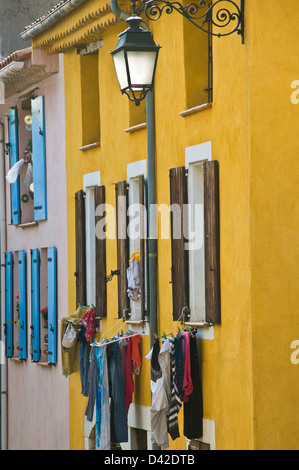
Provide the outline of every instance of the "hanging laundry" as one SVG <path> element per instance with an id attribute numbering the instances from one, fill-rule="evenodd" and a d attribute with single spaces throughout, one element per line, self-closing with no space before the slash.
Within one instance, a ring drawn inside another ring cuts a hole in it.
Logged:
<path id="1" fill-rule="evenodd" d="M 110 414 L 109 403 L 109 380 L 108 373 L 107 350 L 108 346 L 104 346 L 103 348 L 97 348 L 96 353 L 97 370 L 99 379 L 98 384 L 96 398 L 96 450 L 110 450 L 111 444 Z"/>
<path id="2" fill-rule="evenodd" d="M 183 389 L 183 393 L 181 397 L 181 398 L 183 402 L 187 402 L 189 400 L 189 396 L 191 395 L 193 390 L 193 386 L 191 374 L 190 353 L 190 336 L 189 332 L 184 332 L 183 335 L 183 344 L 184 366 L 184 370 Z"/>
<path id="3" fill-rule="evenodd" d="M 132 344 L 132 352 L 131 350 L 133 372 L 136 376 L 140 374 L 141 364 L 141 355 L 139 347 L 141 341 L 141 337 L 142 336 L 138 335 L 137 336 L 133 336 L 129 339 Z"/>
<path id="4" fill-rule="evenodd" d="M 96 358 L 96 350 L 93 346 L 91 349 L 89 359 L 90 362 L 88 372 L 88 400 L 85 412 L 85 414 L 87 421 L 92 422 L 93 420 L 94 410 L 96 402 L 97 389 L 99 381 Z"/>
<path id="5" fill-rule="evenodd" d="M 108 344 L 108 369 L 111 401 L 110 405 L 111 441 L 114 443 L 128 442 L 128 434 L 127 417 L 125 396 L 124 389 L 124 379 L 121 347 L 119 342 Z"/>
<path id="6" fill-rule="evenodd" d="M 79 344 L 77 340 L 70 349 L 65 349 L 62 345 L 61 349 L 62 365 L 62 373 L 64 376 L 68 376 L 75 372 L 77 372 L 80 370 L 79 355 Z M 87 312 L 89 308 L 79 306 L 74 313 L 67 317 L 62 317 L 60 324 L 60 329 L 61 343 L 64 336 L 65 330 L 69 323 L 71 323 L 77 333 L 81 327 L 81 319 Z"/>
<path id="7" fill-rule="evenodd" d="M 123 352 L 124 353 L 123 358 L 125 366 L 125 394 L 126 410 L 128 416 L 128 414 L 129 408 L 132 401 L 132 397 L 134 392 L 134 386 L 132 366 L 132 342 L 129 338 L 128 340 L 121 343 Z"/>
<path id="8" fill-rule="evenodd" d="M 133 257 L 130 264 L 129 268 L 127 268 L 127 283 L 128 287 L 127 292 L 130 299 L 134 301 L 138 300 L 141 296 L 140 281 L 140 277 L 139 264 L 135 258 Z"/>
<path id="9" fill-rule="evenodd" d="M 170 340 L 171 347 L 170 350 L 170 362 L 171 370 L 170 368 L 171 384 L 171 395 L 170 408 L 168 416 L 168 431 L 172 439 L 174 440 L 180 437 L 178 421 L 178 414 L 182 405 L 180 399 L 177 384 L 176 367 L 175 338 L 171 337 Z"/>
<path id="10" fill-rule="evenodd" d="M 202 386 L 199 371 L 198 351 L 195 334 L 190 335 L 190 355 L 191 375 L 193 386 L 193 392 L 189 397 L 188 401 L 184 403 L 184 435 L 189 439 L 197 439 L 203 436 L 203 407 Z"/>
<path id="11" fill-rule="evenodd" d="M 81 320 L 81 322 L 84 326 L 86 330 L 85 333 L 85 337 L 87 341 L 90 341 L 96 334 L 97 330 L 96 313 L 95 308 L 91 307 L 88 311 L 83 317 Z"/>
<path id="12" fill-rule="evenodd" d="M 86 331 L 84 326 L 82 326 L 78 334 L 79 350 L 80 375 L 81 385 L 81 394 L 86 397 L 88 396 L 89 392 L 89 387 L 88 378 L 90 362 L 90 354 L 91 348 L 90 343 L 86 340 L 85 335 L 85 331 Z"/>
<path id="13" fill-rule="evenodd" d="M 170 348 L 170 343 L 169 338 L 165 340 L 160 350 L 159 340 L 157 338 L 150 353 L 145 357 L 151 361 L 151 383 L 152 399 L 150 411 L 151 421 L 151 437 L 153 442 L 163 449 L 169 448 L 168 430 L 167 427 L 167 420 L 170 404 L 170 356 L 169 352 Z"/>

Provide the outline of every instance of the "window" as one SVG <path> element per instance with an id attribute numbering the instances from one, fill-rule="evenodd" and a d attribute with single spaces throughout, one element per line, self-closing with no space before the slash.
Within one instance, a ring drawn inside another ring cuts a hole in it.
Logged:
<path id="1" fill-rule="evenodd" d="M 10 252 L 6 253 L 6 356 L 12 358 L 17 358 L 25 361 L 27 357 L 27 308 L 26 285 L 26 255 L 25 251 L 20 251 L 18 252 Z"/>
<path id="2" fill-rule="evenodd" d="M 186 108 L 188 109 L 208 103 L 212 103 L 212 41 L 211 36 L 197 28 L 193 24 L 184 19 L 183 24 L 184 46 L 184 60 L 185 72 L 186 94 Z M 204 28 L 208 27 L 205 23 Z"/>
<path id="3" fill-rule="evenodd" d="M 88 145 L 100 142 L 100 129 L 99 90 L 99 76 L 98 69 L 99 65 L 98 56 L 98 51 L 93 51 L 95 52 L 85 54 L 80 56 L 81 76 L 81 90 L 82 116 L 82 147 L 88 146 Z"/>
<path id="4" fill-rule="evenodd" d="M 19 107 L 12 108 L 9 112 L 10 165 L 12 167 L 21 160 L 25 160 L 21 168 L 17 180 L 11 184 L 11 197 L 12 225 L 24 224 L 47 219 L 47 192 L 46 169 L 46 144 L 45 111 L 44 96 L 39 96 L 31 99 L 27 99 L 22 102 Z"/>
<path id="5" fill-rule="evenodd" d="M 146 160 L 137 162 L 127 165 L 128 202 L 128 226 L 127 230 L 129 241 L 129 265 L 132 265 L 132 256 L 137 258 L 140 282 L 140 288 L 137 296 L 128 291 L 130 306 L 130 320 L 144 320 L 146 312 L 146 284 L 147 278 L 146 273 L 145 242 L 147 230 L 146 224 L 147 219 L 145 189 L 146 167 Z M 133 286 L 128 285 L 128 290 Z"/>
<path id="6" fill-rule="evenodd" d="M 57 360 L 57 258 L 56 247 L 47 247 L 49 248 L 35 249 L 31 250 L 31 292 L 32 298 L 31 302 L 32 306 L 31 319 L 32 323 L 31 328 L 31 357 L 33 362 L 38 362 L 44 364 L 56 364 Z"/>
<path id="7" fill-rule="evenodd" d="M 172 274 L 173 316 L 174 320 L 182 319 L 189 322 L 198 323 L 220 323 L 220 288 L 219 223 L 219 190 L 218 161 L 209 161 L 210 151 L 210 144 L 186 148 L 186 159 L 187 167 L 170 169 L 171 215 L 172 247 Z"/>
<path id="8" fill-rule="evenodd" d="M 100 172 L 93 173 L 84 175 L 84 190 L 80 190 L 75 195 L 75 222 L 76 244 L 76 301 L 83 306 L 92 305 L 96 306 L 97 318 L 99 319 L 106 316 L 106 240 L 100 237 L 96 236 L 96 224 L 105 216 L 105 187 L 100 185 Z M 98 207 L 99 213 L 97 212 Z"/>

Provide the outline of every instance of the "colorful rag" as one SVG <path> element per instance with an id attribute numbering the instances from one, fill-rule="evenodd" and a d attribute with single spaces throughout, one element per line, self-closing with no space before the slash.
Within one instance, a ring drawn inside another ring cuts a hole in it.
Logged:
<path id="1" fill-rule="evenodd" d="M 88 311 L 81 320 L 81 321 L 83 325 L 86 329 L 85 333 L 85 337 L 87 341 L 90 341 L 93 336 L 95 336 L 97 327 L 96 318 L 95 319 L 96 313 L 94 308 L 90 308 Z"/>
<path id="2" fill-rule="evenodd" d="M 136 335 L 138 336 L 133 336 L 130 338 L 132 345 L 132 364 L 133 372 L 136 376 L 140 374 L 141 364 L 141 356 L 139 346 L 140 341 L 141 343 L 141 335 Z"/>

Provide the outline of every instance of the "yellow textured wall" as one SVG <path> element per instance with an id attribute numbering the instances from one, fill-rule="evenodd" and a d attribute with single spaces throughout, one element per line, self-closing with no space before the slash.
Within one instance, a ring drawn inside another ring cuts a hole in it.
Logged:
<path id="1" fill-rule="evenodd" d="M 299 135 L 296 129 L 299 108 L 290 103 L 290 83 L 297 78 L 295 66 L 299 48 L 296 36 L 299 8 L 294 1 L 286 0 L 281 6 L 269 0 L 245 2 L 246 41 L 243 46 L 238 35 L 213 40 L 214 70 L 214 102 L 212 108 L 183 118 L 178 114 L 186 108 L 183 18 L 174 13 L 151 25 L 156 43 L 162 46 L 158 63 L 155 84 L 156 110 L 157 204 L 169 203 L 169 168 L 185 165 L 185 147 L 212 141 L 212 158 L 219 161 L 220 181 L 221 306 L 223 323 L 214 329 L 215 340 L 200 340 L 202 364 L 204 417 L 216 421 L 216 449 L 275 449 L 298 448 L 299 434 L 297 417 L 299 413 L 297 368 L 290 361 L 290 344 L 295 339 L 298 322 L 298 290 L 295 283 L 298 269 L 298 159 Z M 126 28 L 124 23 L 107 28 L 103 33 L 104 46 L 99 51 L 101 146 L 83 153 L 78 150 L 82 141 L 79 60 L 75 49 L 65 52 L 68 223 L 69 257 L 69 304 L 75 308 L 75 260 L 74 193 L 83 187 L 83 175 L 97 170 L 101 171 L 101 184 L 106 185 L 106 202 L 115 205 L 114 183 L 127 178 L 127 164 L 147 157 L 146 129 L 128 135 L 124 131 L 132 121 L 128 99 L 121 95 L 109 52 L 116 46 L 117 35 Z M 158 313 L 159 333 L 172 331 L 172 300 L 170 280 L 171 248 L 169 240 L 158 240 Z M 83 449 L 83 418 L 86 401 L 80 394 L 79 373 L 70 376 L 70 440 L 72 449 Z M 135 398 L 137 402 L 150 406 L 150 372 L 148 360 L 144 359 L 141 376 L 137 378 Z M 113 324 L 117 315 L 116 278 L 108 284 L 108 317 L 103 323 L 104 332 Z M 116 268 L 116 241 L 107 240 L 107 272 Z M 172 449 L 185 449 L 185 438 L 181 438 L 170 444 Z M 149 338 L 143 337 L 143 355 L 149 351 Z M 180 428 L 182 436 L 182 411 L 180 411 Z"/>
<path id="2" fill-rule="evenodd" d="M 264 2 L 251 2 L 252 16 L 257 6 L 261 14 L 256 16 L 252 29 L 252 38 L 263 37 L 263 41 L 252 41 L 251 54 L 251 177 L 251 244 L 252 278 L 253 356 L 253 377 L 255 432 L 255 448 L 273 448 L 298 449 L 299 435 L 298 366 L 291 363 L 291 343 L 298 338 L 299 324 L 299 294 L 298 283 L 299 247 L 298 243 L 299 217 L 298 191 L 299 183 L 299 135 L 298 131 L 299 107 L 291 102 L 291 83 L 299 77 L 295 58 L 299 55 L 298 31 L 299 5 L 295 1 L 276 2 L 275 10 L 271 9 L 274 3 L 268 0 Z M 269 16 L 266 24 L 261 18 Z"/>

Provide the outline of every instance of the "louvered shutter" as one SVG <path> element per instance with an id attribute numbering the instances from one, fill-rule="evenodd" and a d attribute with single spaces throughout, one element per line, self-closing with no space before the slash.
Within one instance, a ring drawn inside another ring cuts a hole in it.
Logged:
<path id="1" fill-rule="evenodd" d="M 31 345 L 32 351 L 31 353 L 33 362 L 38 362 L 40 358 L 40 255 L 38 249 L 33 249 L 31 252 L 31 278 L 32 300 L 32 314 L 31 337 Z"/>
<path id="2" fill-rule="evenodd" d="M 27 287 L 26 276 L 26 252 L 23 250 L 18 252 L 19 274 L 19 327 L 20 349 L 20 358 L 26 361 L 27 357 L 27 292 L 26 285 Z"/>
<path id="3" fill-rule="evenodd" d="M 13 357 L 13 313 L 13 252 L 7 252 L 5 256 L 6 270 L 6 356 L 10 358 Z"/>
<path id="4" fill-rule="evenodd" d="M 116 215 L 117 219 L 116 223 L 117 231 L 117 264 L 119 273 L 118 278 L 118 314 L 120 319 L 124 315 L 124 311 L 129 309 L 129 299 L 127 293 L 127 275 L 126 271 L 128 267 L 129 247 L 127 232 L 128 221 L 127 216 L 128 197 L 127 182 L 125 181 L 121 181 L 116 184 Z"/>
<path id="5" fill-rule="evenodd" d="M 106 271 L 106 238 L 100 238 L 96 235 L 96 247 L 95 245 L 96 253 L 96 313 L 97 319 L 101 318 L 106 317 L 107 313 L 107 294 Z M 105 218 L 105 213 L 101 211 L 102 216 L 97 215 L 97 207 L 105 204 L 105 186 L 96 186 L 94 190 L 95 198 L 95 225 L 100 222 Z"/>
<path id="6" fill-rule="evenodd" d="M 57 252 L 56 247 L 49 247 L 47 251 L 48 253 L 48 363 L 52 364 L 56 364 L 57 360 Z"/>
<path id="7" fill-rule="evenodd" d="M 206 321 L 210 323 L 221 324 L 221 318 L 220 280 L 220 248 L 219 225 L 219 166 L 217 161 L 204 162 L 204 197 L 205 253 L 205 272 L 206 294 Z"/>
<path id="8" fill-rule="evenodd" d="M 145 319 L 145 303 L 146 299 L 145 268 L 145 226 L 146 228 L 145 212 L 143 209 L 145 205 L 145 184 L 144 177 L 142 174 L 139 178 L 139 194 L 140 216 L 140 260 L 139 264 L 140 274 L 141 306 L 141 319 Z"/>
<path id="9" fill-rule="evenodd" d="M 77 306 L 79 302 L 82 306 L 86 306 L 86 246 L 85 223 L 85 194 L 83 190 L 79 190 L 75 195 L 75 225 L 76 247 L 76 274 L 75 272 L 76 280 L 76 296 Z"/>
<path id="10" fill-rule="evenodd" d="M 17 108 L 14 108 L 9 111 L 9 127 L 10 149 L 10 164 L 11 168 L 19 159 L 19 151 L 18 144 L 19 146 L 18 131 L 18 113 Z M 20 178 L 18 177 L 15 183 L 11 183 L 11 199 L 12 225 L 16 225 L 20 224 L 21 220 L 20 197 Z"/>
<path id="11" fill-rule="evenodd" d="M 34 202 L 34 220 L 39 221 L 47 219 L 47 190 L 46 167 L 46 146 L 44 100 L 44 96 L 40 96 L 32 100 L 32 145 L 33 153 L 32 157 L 33 165 Z"/>
<path id="12" fill-rule="evenodd" d="M 189 292 L 188 253 L 185 249 L 184 228 L 184 204 L 187 204 L 187 184 L 185 167 L 170 169 L 170 192 L 171 214 L 171 233 L 172 255 L 172 286 L 173 308 L 173 321 L 180 319 L 187 320 L 186 314 L 188 313 L 189 302 L 188 300 Z"/>

